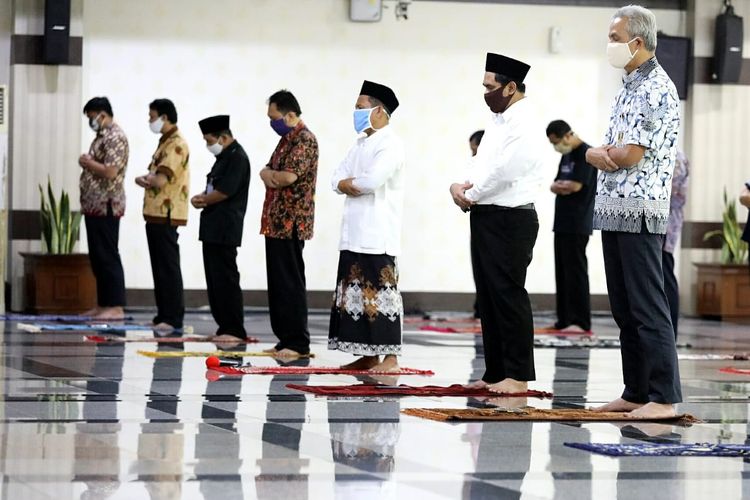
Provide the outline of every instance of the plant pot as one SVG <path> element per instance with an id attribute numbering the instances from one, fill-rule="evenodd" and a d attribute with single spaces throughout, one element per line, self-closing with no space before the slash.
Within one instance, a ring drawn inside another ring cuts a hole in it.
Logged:
<path id="1" fill-rule="evenodd" d="M 732 265 L 701 263 L 694 263 L 698 270 L 697 289 L 697 314 L 701 316 L 710 316 L 726 318 L 750 317 L 750 271 L 747 265 Z"/>
<path id="2" fill-rule="evenodd" d="M 42 314 L 73 314 L 82 312 L 96 306 L 96 283 L 87 254 L 57 254 L 25 253 L 20 253 L 24 259 L 24 309 L 30 312 Z"/>

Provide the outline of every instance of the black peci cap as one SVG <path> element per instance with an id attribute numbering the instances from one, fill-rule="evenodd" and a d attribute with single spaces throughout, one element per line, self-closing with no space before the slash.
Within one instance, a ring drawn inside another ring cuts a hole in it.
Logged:
<path id="1" fill-rule="evenodd" d="M 230 119 L 229 115 L 218 115 L 216 116 L 209 117 L 199 121 L 199 126 L 203 134 L 215 134 L 230 129 Z"/>
<path id="2" fill-rule="evenodd" d="M 485 69 L 486 71 L 502 75 L 518 83 L 522 83 L 531 67 L 523 62 L 501 55 L 487 52 Z"/>
<path id="3" fill-rule="evenodd" d="M 364 95 L 375 98 L 383 103 L 388 113 L 392 114 L 399 105 L 399 102 L 394 92 L 387 86 L 365 80 L 360 91 L 360 95 Z"/>

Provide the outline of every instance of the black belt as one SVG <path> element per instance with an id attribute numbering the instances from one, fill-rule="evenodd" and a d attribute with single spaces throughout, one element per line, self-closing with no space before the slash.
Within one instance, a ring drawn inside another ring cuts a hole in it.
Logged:
<path id="1" fill-rule="evenodd" d="M 534 203 L 530 203 L 523 205 L 514 207 L 510 207 L 495 205 L 471 205 L 471 211 L 478 212 L 491 212 L 513 210 L 535 210 L 535 206 Z"/>

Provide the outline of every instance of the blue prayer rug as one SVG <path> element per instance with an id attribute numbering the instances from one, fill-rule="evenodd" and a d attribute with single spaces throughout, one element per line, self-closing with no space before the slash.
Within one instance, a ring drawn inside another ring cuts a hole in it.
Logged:
<path id="1" fill-rule="evenodd" d="M 691 456 L 706 457 L 710 456 L 727 457 L 750 457 L 750 445 L 736 444 L 723 444 L 701 443 L 686 444 L 670 443 L 646 443 L 624 444 L 588 443 L 571 443 L 565 442 L 565 446 L 614 457 L 631 456 Z"/>

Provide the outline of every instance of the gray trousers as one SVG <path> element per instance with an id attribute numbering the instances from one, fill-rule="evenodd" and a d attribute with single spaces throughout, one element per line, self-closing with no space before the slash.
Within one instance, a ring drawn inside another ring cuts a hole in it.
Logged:
<path id="1" fill-rule="evenodd" d="M 634 403 L 679 403 L 682 398 L 674 333 L 670 316 L 670 310 L 664 288 L 662 265 L 662 255 L 663 235 L 643 233 L 629 233 L 602 231 L 602 243 L 609 298 L 613 316 L 620 330 L 622 366 L 625 389 L 621 398 Z"/>

